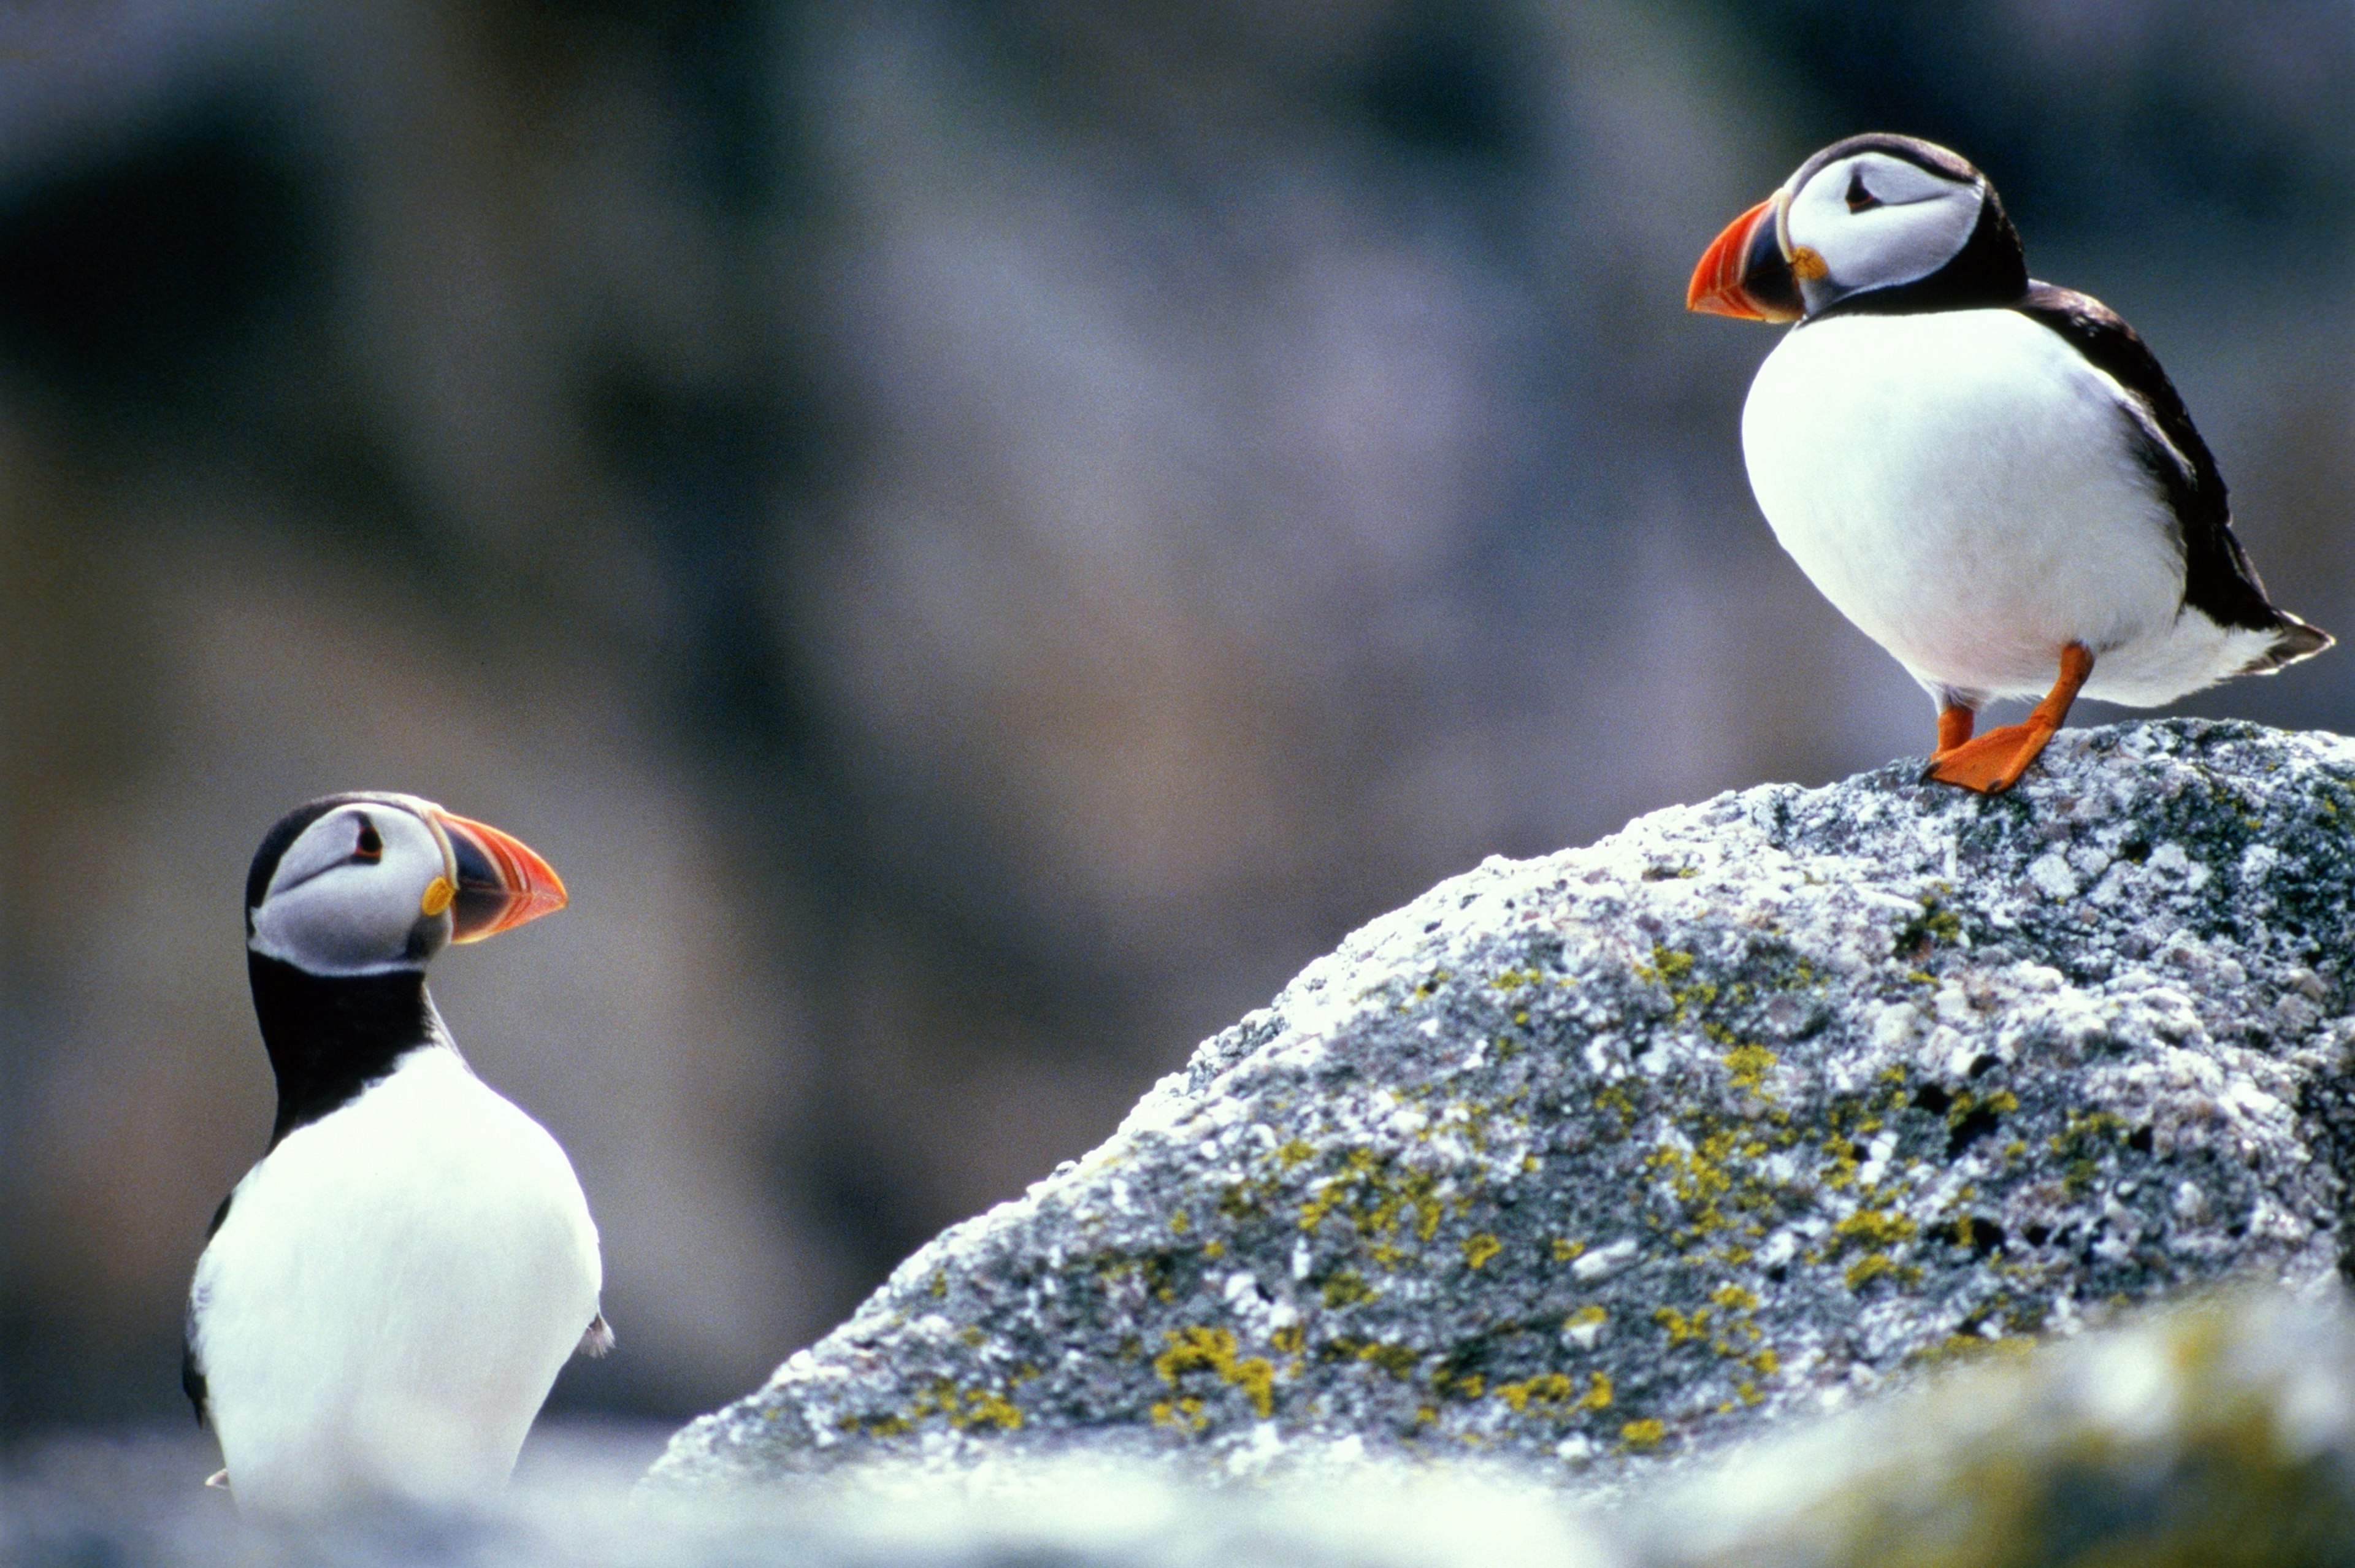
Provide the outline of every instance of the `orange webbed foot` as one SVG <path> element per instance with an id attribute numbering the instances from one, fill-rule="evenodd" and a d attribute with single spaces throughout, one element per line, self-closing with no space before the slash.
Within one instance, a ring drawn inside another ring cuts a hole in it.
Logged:
<path id="1" fill-rule="evenodd" d="M 2081 644 L 2071 643 L 2061 650 L 2059 677 L 2050 693 L 2022 722 L 1999 728 L 1970 740 L 1973 717 L 1958 708 L 1941 711 L 1939 725 L 1939 748 L 1923 775 L 1923 782 L 1943 782 L 1990 795 L 2009 789 L 2037 759 L 2056 732 L 2094 667 L 2094 654 Z"/>
<path id="2" fill-rule="evenodd" d="M 2054 727 L 2025 722 L 1998 728 L 1935 756 L 1923 775 L 1923 782 L 1942 782 L 1988 795 L 2001 793 L 2013 785 L 2043 751 L 2055 732 Z"/>

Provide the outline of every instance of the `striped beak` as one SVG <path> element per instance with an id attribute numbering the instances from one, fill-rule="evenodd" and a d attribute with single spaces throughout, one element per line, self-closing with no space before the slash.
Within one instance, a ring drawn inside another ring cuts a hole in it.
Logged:
<path id="1" fill-rule="evenodd" d="M 478 941 L 564 908 L 569 901 L 561 880 L 547 861 L 519 840 L 499 829 L 434 807 L 432 816 L 449 841 L 456 874 L 454 897 L 449 901 L 453 944 Z"/>
<path id="2" fill-rule="evenodd" d="M 1788 204 L 1788 193 L 1779 191 L 1736 218 L 1704 251 L 1689 286 L 1688 310 L 1743 319 L 1779 322 L 1797 321 L 1805 313 L 1796 276 L 1783 237 L 1783 215 Z"/>

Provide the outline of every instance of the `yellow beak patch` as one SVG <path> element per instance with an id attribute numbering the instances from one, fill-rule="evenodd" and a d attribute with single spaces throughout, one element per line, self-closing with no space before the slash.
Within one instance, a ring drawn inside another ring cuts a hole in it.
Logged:
<path id="1" fill-rule="evenodd" d="M 446 877 L 437 876 L 430 882 L 423 894 L 421 901 L 421 912 L 428 917 L 439 916 L 449 907 L 454 897 L 455 890 L 453 885 Z"/>

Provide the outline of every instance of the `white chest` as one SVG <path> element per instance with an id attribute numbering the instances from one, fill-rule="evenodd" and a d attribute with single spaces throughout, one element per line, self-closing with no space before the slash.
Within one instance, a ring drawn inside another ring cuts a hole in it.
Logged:
<path id="1" fill-rule="evenodd" d="M 394 1490 L 432 1498 L 502 1481 L 554 1377 L 596 1312 L 601 1273 L 595 1229 L 568 1160 L 547 1131 L 474 1077 L 453 1051 L 425 1047 L 346 1107 L 289 1135 L 238 1187 L 227 1219 L 198 1264 L 194 1306 L 197 1348 L 231 1484 L 242 1505 L 297 1509 L 356 1491 Z"/>
<path id="2" fill-rule="evenodd" d="M 2059 647 L 2076 640 L 2101 653 L 2165 634 L 2181 603 L 2181 556 L 2161 491 L 2137 454 L 2119 388 L 2055 334 L 2011 310 L 1833 318 L 1790 331 L 1755 378 L 1743 412 L 1743 449 L 1756 498 L 1780 542 L 1838 608 L 1925 681 L 1998 694 L 2040 692 L 2052 680 Z"/>

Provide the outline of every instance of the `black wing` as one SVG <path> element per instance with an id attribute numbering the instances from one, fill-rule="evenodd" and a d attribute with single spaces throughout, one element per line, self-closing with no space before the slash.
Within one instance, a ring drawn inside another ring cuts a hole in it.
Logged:
<path id="1" fill-rule="evenodd" d="M 201 1428 L 208 1424 L 208 1392 L 206 1375 L 198 1360 L 195 1346 L 197 1328 L 197 1303 L 193 1292 L 184 1321 L 184 1339 L 180 1383 L 194 1409 L 196 1421 Z M 233 1192 L 222 1200 L 207 1228 L 206 1235 L 208 1242 L 218 1232 L 229 1214 L 234 1196 Z"/>
<path id="2" fill-rule="evenodd" d="M 2147 346 L 2117 314 L 2085 293 L 2034 282 L 2014 308 L 2061 336 L 2122 386 L 2133 400 L 2139 453 L 2166 493 L 2175 517 L 2186 569 L 2184 603 L 2222 626 L 2280 633 L 2268 667 L 2318 651 L 2330 643 L 2328 636 L 2274 606 L 2232 531 L 2226 487 L 2212 454 L 2194 426 L 2184 403 Z"/>
<path id="3" fill-rule="evenodd" d="M 197 1361 L 194 1345 L 194 1326 L 191 1320 L 184 1334 L 184 1348 L 181 1372 L 181 1384 L 194 1409 L 195 1418 L 200 1429 L 208 1424 L 208 1398 L 207 1379 Z"/>

